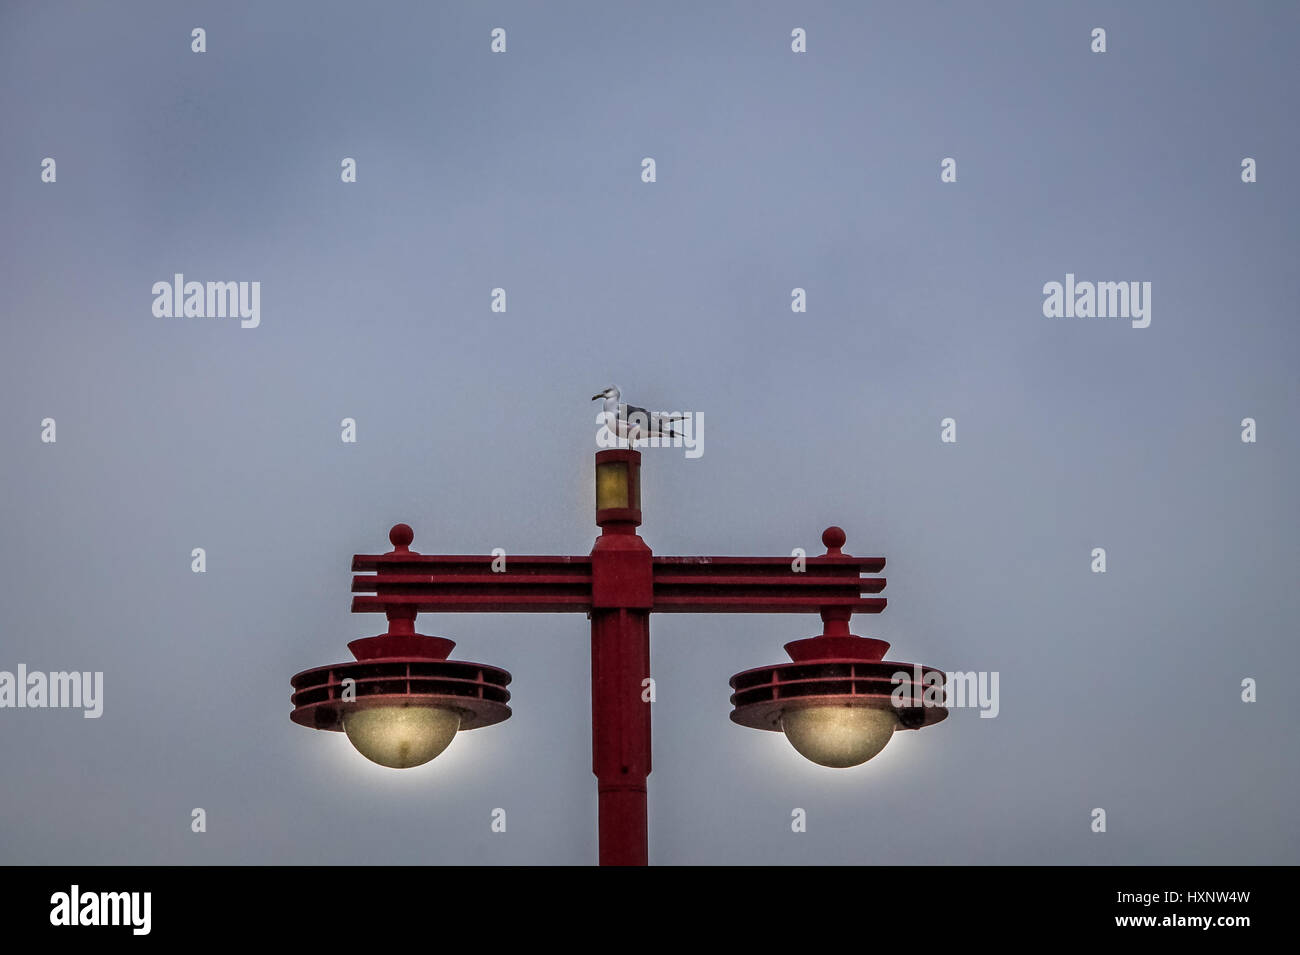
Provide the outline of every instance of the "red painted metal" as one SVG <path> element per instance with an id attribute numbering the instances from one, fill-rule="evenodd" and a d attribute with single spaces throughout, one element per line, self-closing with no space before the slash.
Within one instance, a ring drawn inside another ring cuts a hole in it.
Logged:
<path id="1" fill-rule="evenodd" d="M 408 557 L 395 561 L 387 555 L 356 555 L 353 569 L 372 569 L 377 572 L 353 576 L 353 612 L 385 612 L 398 607 L 420 612 L 590 612 L 595 606 L 637 606 L 658 612 L 703 613 L 817 613 L 832 606 L 859 613 L 878 613 L 888 605 L 885 598 L 860 596 L 882 592 L 886 578 L 860 576 L 882 570 L 885 558 L 809 557 L 802 572 L 794 570 L 791 558 L 683 557 L 651 557 L 652 576 L 633 575 L 639 588 L 635 593 L 619 588 L 620 575 L 607 569 L 600 581 L 593 578 L 592 557 L 508 556 L 504 573 L 491 573 L 492 556 Z M 618 529 L 619 536 L 636 536 L 634 521 L 606 519 L 603 528 Z M 620 513 L 623 509 L 605 509 L 603 515 Z"/>
<path id="2" fill-rule="evenodd" d="M 781 732 L 783 712 L 792 707 L 815 705 L 853 705 L 895 710 L 901 729 L 918 729 L 939 722 L 948 715 L 942 704 L 942 689 L 947 675 L 939 669 L 883 660 L 890 645 L 885 641 L 849 633 L 850 610 L 830 603 L 822 609 L 823 634 L 785 644 L 785 649 L 793 662 L 746 670 L 732 677 L 732 721 L 747 727 Z M 830 527 L 822 534 L 829 558 L 841 558 L 845 535 L 839 527 Z"/>
<path id="3" fill-rule="evenodd" d="M 603 865 L 647 865 L 648 859 L 647 778 L 651 770 L 651 733 L 649 613 L 654 604 L 654 573 L 651 550 L 634 530 L 640 522 L 639 508 L 597 509 L 597 524 L 603 529 L 591 552 L 592 606 L 591 618 L 593 771 L 598 781 L 599 862 Z M 612 461 L 626 464 L 628 484 L 639 487 L 640 452 L 611 449 L 596 454 L 597 466 Z M 629 490 L 629 500 L 639 500 L 639 491 Z"/>
<path id="4" fill-rule="evenodd" d="M 827 553 L 798 561 L 785 557 L 655 557 L 640 536 L 640 452 L 610 448 L 595 455 L 608 494 L 611 480 L 624 476 L 627 483 L 604 501 L 623 500 L 628 506 L 597 507 L 596 520 L 601 532 L 588 556 L 507 556 L 504 571 L 496 573 L 492 555 L 433 556 L 410 552 L 411 528 L 399 523 L 390 534 L 395 549 L 385 554 L 353 556 L 352 611 L 388 614 L 389 633 L 350 643 L 358 662 L 305 671 L 294 677 L 294 721 L 324 729 L 340 729 L 343 703 L 338 700 L 341 681 L 351 675 L 371 699 L 439 700 L 463 707 L 468 729 L 508 718 L 509 674 L 496 668 L 446 660 L 452 641 L 414 633 L 417 612 L 586 612 L 591 619 L 593 770 L 598 780 L 600 864 L 644 865 L 648 861 L 647 780 L 651 770 L 651 733 L 649 617 L 650 613 L 820 613 L 824 633 L 785 645 L 792 662 L 745 671 L 732 677 L 733 722 L 759 729 L 780 729 L 780 712 L 791 705 L 847 701 L 860 705 L 890 706 L 895 672 L 907 671 L 906 685 L 919 694 L 926 675 L 942 672 L 883 660 L 888 643 L 848 633 L 852 613 L 880 613 L 888 603 L 880 594 L 887 582 L 876 575 L 885 567 L 885 558 L 844 555 L 845 532 L 832 526 L 821 535 Z M 906 729 L 930 725 L 948 715 L 940 705 L 901 708 L 899 721 Z"/>
<path id="5" fill-rule="evenodd" d="M 355 708 L 399 705 L 436 706 L 458 710 L 461 716 L 460 731 L 492 725 L 510 717 L 509 673 L 499 668 L 447 659 L 455 644 L 453 640 L 416 633 L 415 614 L 404 607 L 387 608 L 389 627 L 386 633 L 349 642 L 356 661 L 306 670 L 292 677 L 292 721 L 317 730 L 343 731 L 343 714 Z M 408 555 L 413 533 L 408 525 L 398 524 L 389 532 L 395 555 Z M 355 698 L 345 699 L 346 680 L 351 680 Z"/>
<path id="6" fill-rule="evenodd" d="M 651 708 L 645 683 L 650 673 L 649 620 L 646 612 L 626 609 L 593 610 L 591 622 L 593 771 L 598 783 L 599 864 L 604 865 L 647 865 L 648 859 L 647 778 L 651 770 Z"/>

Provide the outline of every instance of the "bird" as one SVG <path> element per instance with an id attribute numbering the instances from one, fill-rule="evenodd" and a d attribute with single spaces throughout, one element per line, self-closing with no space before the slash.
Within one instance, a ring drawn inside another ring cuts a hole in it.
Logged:
<path id="1" fill-rule="evenodd" d="M 621 391 L 617 385 L 612 385 L 592 397 L 593 401 L 603 399 L 603 408 L 605 415 L 605 426 L 620 438 L 628 439 L 629 447 L 634 447 L 636 441 L 656 437 L 686 437 L 680 432 L 668 428 L 670 422 L 684 419 L 685 414 L 666 414 L 649 411 L 641 407 L 626 404 L 621 401 Z"/>

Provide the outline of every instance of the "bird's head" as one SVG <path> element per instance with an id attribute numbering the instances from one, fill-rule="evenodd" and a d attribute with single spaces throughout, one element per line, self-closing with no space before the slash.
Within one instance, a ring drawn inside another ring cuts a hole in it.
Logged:
<path id="1" fill-rule="evenodd" d="M 620 389 L 616 386 L 612 385 L 601 392 L 593 396 L 591 400 L 609 399 L 610 398 L 617 400 L 621 397 Z"/>

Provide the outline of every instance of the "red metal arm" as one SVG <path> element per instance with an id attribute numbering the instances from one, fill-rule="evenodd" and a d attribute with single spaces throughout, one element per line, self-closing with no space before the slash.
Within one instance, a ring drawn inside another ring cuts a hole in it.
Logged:
<path id="1" fill-rule="evenodd" d="M 590 612 L 592 608 L 591 556 L 507 556 L 505 572 L 493 573 L 491 556 L 390 555 L 356 555 L 352 569 L 376 571 L 353 577 L 353 612 L 385 612 L 400 608 L 422 612 Z M 860 595 L 879 593 L 886 585 L 884 577 L 862 577 L 884 568 L 884 558 L 830 556 L 807 558 L 803 572 L 793 571 L 790 557 L 653 557 L 653 611 L 677 613 L 816 613 L 829 608 L 876 614 L 885 608 L 887 599 Z"/>

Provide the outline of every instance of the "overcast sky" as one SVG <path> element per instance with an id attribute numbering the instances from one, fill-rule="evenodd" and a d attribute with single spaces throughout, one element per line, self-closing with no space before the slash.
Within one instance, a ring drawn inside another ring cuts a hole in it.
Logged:
<path id="1" fill-rule="evenodd" d="M 399 773 L 367 763 L 342 737 L 289 722 L 291 674 L 349 658 L 346 641 L 383 631 L 381 618 L 349 614 L 350 555 L 386 551 L 389 525 L 406 520 L 422 553 L 588 553 L 592 539 L 593 393 L 614 382 L 637 404 L 704 414 L 704 455 L 645 451 L 642 535 L 658 555 L 820 553 L 820 530 L 840 523 L 850 553 L 886 557 L 888 609 L 851 629 L 892 642 L 891 659 L 1001 674 L 998 717 L 962 709 L 850 771 L 810 765 L 782 737 L 729 722 L 730 675 L 784 659 L 782 643 L 820 631 L 816 616 L 663 616 L 652 619 L 655 764 L 649 783 L 652 863 L 1297 863 L 1297 748 L 1297 369 L 1297 7 L 1280 4 L 498 4 L 22 3 L 0 6 L 0 287 L 4 288 L 0 380 L 0 669 L 104 671 L 103 717 L 66 710 L 0 709 L 0 861 L 11 863 L 587 863 L 596 859 L 588 623 L 582 615 L 421 615 L 419 630 L 458 640 L 455 656 L 511 670 L 514 718 L 461 736 L 431 764 Z M 1151 321 L 1043 317 L 1044 283 L 1076 280 L 1151 282 Z M 153 316 L 153 284 L 186 280 L 260 282 L 260 322 Z M 489 51 L 492 28 L 507 30 L 507 53 Z M 1106 28 L 1107 52 L 1090 52 L 1092 28 Z M 1258 680 L 1258 703 L 1241 702 L 1243 679 Z M 807 833 L 790 832 L 793 808 L 807 810 Z M 1256 159 L 1258 182 L 1241 182 L 1242 158 Z M 194 807 L 207 811 L 207 833 L 189 831 Z M 956 159 L 957 182 L 939 181 L 943 158 Z M 807 53 L 791 52 L 793 28 L 807 30 Z M 206 549 L 206 574 L 190 571 L 193 548 Z M 507 833 L 489 831 L 496 807 L 507 810 Z M 206 53 L 191 52 L 192 28 L 206 29 Z M 791 311 L 791 289 L 806 289 L 807 312 Z M 1094 547 L 1106 548 L 1106 574 L 1091 572 Z M 357 182 L 340 181 L 343 158 L 356 159 Z M 1093 808 L 1107 810 L 1107 832 L 1091 832 Z"/>

